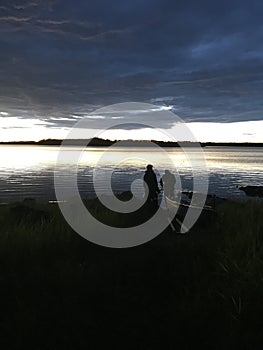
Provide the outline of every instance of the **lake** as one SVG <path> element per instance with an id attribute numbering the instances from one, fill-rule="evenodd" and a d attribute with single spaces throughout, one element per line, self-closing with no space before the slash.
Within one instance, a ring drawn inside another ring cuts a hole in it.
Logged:
<path id="1" fill-rule="evenodd" d="M 117 148 L 113 151 L 100 147 L 88 147 L 82 154 L 78 166 L 78 183 L 80 194 L 84 199 L 95 195 L 93 184 L 93 172 L 96 168 L 98 185 L 103 193 L 105 184 L 104 177 L 113 171 L 111 182 L 113 191 L 118 192 L 130 190 L 131 183 L 137 179 L 142 179 L 145 167 L 149 163 L 153 163 L 158 179 L 163 175 L 165 169 L 170 169 L 181 181 L 183 190 L 192 190 L 192 173 L 191 166 L 180 148 L 169 148 L 165 149 L 167 156 L 147 148 Z M 0 203 L 17 201 L 29 197 L 44 201 L 56 199 L 54 189 L 54 174 L 58 153 L 60 148 L 56 146 L 24 146 L 0 145 Z M 243 185 L 263 185 L 263 148 L 235 147 L 204 147 L 203 151 L 209 175 L 209 193 L 226 198 L 246 198 L 245 194 L 236 187 Z M 61 186 L 63 186 L 63 179 L 70 175 L 73 168 L 69 160 L 57 168 L 61 177 Z M 66 156 L 79 151 L 79 147 L 66 147 L 63 151 Z M 142 188 L 138 185 L 136 194 L 142 192 Z M 174 166 L 171 170 L 171 161 Z M 106 154 L 105 159 L 100 158 Z M 96 164 L 101 160 L 99 165 Z"/>

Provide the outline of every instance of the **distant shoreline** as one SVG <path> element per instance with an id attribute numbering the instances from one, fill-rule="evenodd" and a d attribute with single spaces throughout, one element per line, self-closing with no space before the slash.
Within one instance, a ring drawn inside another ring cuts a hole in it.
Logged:
<path id="1" fill-rule="evenodd" d="M 24 145 L 47 146 L 60 146 L 62 143 L 64 141 L 64 145 L 73 146 L 79 146 L 85 144 L 89 147 L 108 147 L 116 143 L 121 141 L 123 142 L 122 147 L 131 147 L 135 145 L 138 147 L 147 147 L 148 144 L 154 143 L 162 147 L 181 147 L 179 146 L 195 147 L 196 144 L 199 144 L 203 147 L 263 147 L 263 143 L 241 143 L 213 142 L 208 142 L 202 143 L 185 141 L 179 142 L 168 141 L 146 140 L 114 140 L 114 141 L 106 139 L 96 138 L 91 139 L 74 139 L 63 141 L 65 140 L 57 139 L 46 139 L 38 141 L 20 141 L 0 142 L 0 145 Z"/>

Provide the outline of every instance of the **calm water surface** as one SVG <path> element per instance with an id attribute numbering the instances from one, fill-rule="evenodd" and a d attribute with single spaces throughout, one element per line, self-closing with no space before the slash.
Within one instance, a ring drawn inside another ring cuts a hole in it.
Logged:
<path id="1" fill-rule="evenodd" d="M 149 163 L 153 163 L 158 179 L 163 175 L 165 169 L 170 169 L 181 181 L 183 190 L 192 190 L 192 174 L 191 165 L 180 148 L 165 149 L 167 156 L 163 156 L 162 152 L 153 153 L 151 149 L 143 148 L 120 148 L 110 151 L 105 148 L 87 148 L 80 158 L 78 169 L 78 185 L 82 198 L 94 196 L 93 179 L 93 169 L 99 170 L 98 183 L 102 192 L 105 186 L 104 177 L 114 170 L 111 180 L 112 188 L 116 193 L 129 190 L 132 182 L 136 179 L 142 179 L 145 167 Z M 59 150 L 57 146 L 11 146 L 1 145 L 0 150 L 0 202 L 8 202 L 22 200 L 27 197 L 32 197 L 42 200 L 55 200 L 54 183 L 54 171 Z M 233 197 L 244 198 L 245 194 L 236 187 L 240 185 L 263 185 L 263 148 L 240 148 L 218 147 L 207 147 L 203 149 L 209 175 L 209 193 L 228 198 Z M 57 170 L 61 178 L 61 187 L 64 181 L 71 173 L 73 168 L 70 161 L 65 161 Z M 71 153 L 79 151 L 78 147 L 67 147 L 63 152 L 70 157 Z M 138 185 L 135 193 L 140 193 L 144 190 Z M 202 175 L 202 168 L 199 174 Z M 173 165 L 171 170 L 171 162 Z"/>

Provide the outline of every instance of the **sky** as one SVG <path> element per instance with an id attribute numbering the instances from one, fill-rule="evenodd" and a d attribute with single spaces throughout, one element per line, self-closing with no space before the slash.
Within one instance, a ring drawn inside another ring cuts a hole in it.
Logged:
<path id="1" fill-rule="evenodd" d="M 102 107 L 116 103 L 133 102 L 149 103 L 177 114 L 183 120 L 199 141 L 263 142 L 263 0 L 131 0 L 0 0 L 0 141 L 25 140 L 38 140 L 44 138 L 64 138 L 77 121 Z M 152 139 L 153 131 L 140 127 L 129 129 L 120 127 L 105 135 L 114 138 L 145 138 Z M 155 123 L 164 130 L 174 130 L 176 123 L 172 116 L 160 117 L 157 112 Z M 109 115 L 102 118 L 90 118 L 88 129 L 91 135 L 103 129 Z M 136 123 L 141 122 L 136 115 L 122 115 L 122 123 Z M 145 114 L 144 125 L 148 122 Z"/>

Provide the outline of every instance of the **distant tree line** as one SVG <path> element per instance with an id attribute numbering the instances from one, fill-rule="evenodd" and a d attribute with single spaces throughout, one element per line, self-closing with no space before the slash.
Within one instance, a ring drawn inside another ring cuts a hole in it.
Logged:
<path id="1" fill-rule="evenodd" d="M 62 144 L 72 146 L 85 145 L 93 147 L 108 147 L 121 140 L 113 140 L 98 138 L 96 137 L 91 139 L 68 139 L 64 141 L 60 139 L 45 139 L 38 141 L 20 141 L 0 142 L 0 145 L 36 145 L 59 146 Z M 121 145 L 129 147 L 135 145 L 141 147 L 147 147 L 150 143 L 154 143 L 161 147 L 178 147 L 182 146 L 187 147 L 193 147 L 199 144 L 203 147 L 210 147 L 214 146 L 221 147 L 219 146 L 230 147 L 263 147 L 263 143 L 238 143 L 230 142 L 232 143 L 222 142 L 209 142 L 201 143 L 185 141 L 177 142 L 173 141 L 141 140 L 140 141 L 134 140 L 129 140 Z"/>

